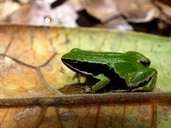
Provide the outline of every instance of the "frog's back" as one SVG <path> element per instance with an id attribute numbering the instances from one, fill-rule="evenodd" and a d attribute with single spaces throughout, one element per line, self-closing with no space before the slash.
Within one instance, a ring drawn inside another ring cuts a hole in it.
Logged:
<path id="1" fill-rule="evenodd" d="M 72 49 L 70 53 L 69 53 L 72 57 L 73 60 L 77 60 L 81 62 L 100 63 L 100 64 L 104 63 L 104 64 L 108 63 L 108 61 L 116 62 L 114 61 L 118 62 L 119 58 L 122 58 L 123 54 L 122 53 L 112 52 L 99 52 L 87 51 L 81 50 L 77 48 L 73 48 L 75 49 Z"/>
<path id="2" fill-rule="evenodd" d="M 124 53 L 112 52 L 101 52 L 87 51 L 76 48 L 73 49 L 68 53 L 63 56 L 66 59 L 72 60 L 76 60 L 80 62 L 85 62 L 97 64 L 102 64 L 107 65 L 111 67 L 116 63 L 123 63 L 127 64 L 125 63 L 133 64 L 137 63 L 137 59 L 136 61 L 135 59 L 128 56 Z"/>

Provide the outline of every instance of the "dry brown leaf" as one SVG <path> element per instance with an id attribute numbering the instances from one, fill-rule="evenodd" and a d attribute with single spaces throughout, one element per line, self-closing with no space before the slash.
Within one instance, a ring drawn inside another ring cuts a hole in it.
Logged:
<path id="1" fill-rule="evenodd" d="M 124 15 L 125 15 L 130 22 L 148 22 L 157 17 L 159 17 L 160 11 L 152 4 L 150 0 L 112 0 L 105 1 L 103 0 L 81 0 L 82 3 L 85 8 L 89 14 L 100 20 L 102 22 L 106 22 L 114 18 L 123 14 Z"/>
<path id="2" fill-rule="evenodd" d="M 149 22 L 156 18 L 159 18 L 161 13 L 160 14 L 160 10 L 152 4 L 151 0 L 137 0 L 136 2 L 132 3 L 129 5 L 130 9 L 125 9 L 127 10 L 123 11 L 124 16 L 126 16 L 129 22 L 138 23 L 144 23 Z"/>
<path id="3" fill-rule="evenodd" d="M 0 9 L 1 7 L 0 12 L 0 21 L 4 20 L 6 17 L 10 15 L 21 7 L 22 6 L 18 3 L 10 0 L 4 0 L 6 1 L 1 1 L 0 4 Z"/>
<path id="4" fill-rule="evenodd" d="M 171 7 L 165 4 L 158 1 L 155 1 L 155 4 L 159 6 L 165 14 L 169 16 L 170 18 L 171 16 Z"/>
<path id="5" fill-rule="evenodd" d="M 119 15 L 120 15 L 120 13 L 118 9 L 117 4 L 118 2 L 116 1 L 117 3 L 113 2 L 113 0 L 104 0 L 106 1 L 102 0 L 81 0 L 81 2 L 83 6 L 89 14 L 100 20 L 102 22 L 104 22 L 110 19 Z M 128 2 L 126 1 L 125 1 L 126 3 Z"/>
<path id="6" fill-rule="evenodd" d="M 50 5 L 51 5 L 51 1 L 35 1 L 33 0 L 28 3 L 23 5 L 16 11 L 11 15 L 6 18 L 3 22 L 8 23 L 14 24 L 18 24 L 37 25 L 44 25 L 48 26 L 51 25 L 55 25 L 69 27 L 75 27 L 77 26 L 76 22 L 77 16 L 75 9 L 80 8 L 76 6 L 80 5 L 77 3 L 70 2 L 66 2 L 60 6 L 56 7 L 57 8 L 52 9 Z"/>
<path id="7" fill-rule="evenodd" d="M 133 30 L 132 26 L 129 25 L 123 17 L 118 17 L 114 19 L 109 21 L 109 22 L 98 24 L 92 27 L 95 27 L 109 29 L 113 29 L 121 31 L 132 31 Z"/>
<path id="8" fill-rule="evenodd" d="M 121 32 L 117 32 L 109 30 L 90 29 L 82 28 L 68 28 L 23 26 L 9 25 L 1 25 L 0 28 L 0 88 L 1 86 L 0 95 L 0 128 L 6 128 L 11 127 L 15 128 L 52 127 L 62 128 L 69 127 L 160 127 L 169 126 L 170 122 L 171 106 L 170 108 L 171 87 L 170 85 L 171 81 L 170 77 L 171 59 L 170 52 L 171 54 L 171 39 L 139 33 Z M 59 89 L 78 82 L 78 80 L 73 79 L 75 74 L 61 63 L 61 56 L 74 47 L 76 47 L 87 50 L 100 51 L 114 51 L 123 52 L 133 50 L 139 51 L 150 58 L 152 62 L 152 66 L 158 70 L 158 79 L 154 91 L 159 92 L 116 93 L 94 94 L 84 94 L 77 91 L 68 93 L 73 95 L 61 94 L 55 95 L 54 89 Z M 50 85 L 55 88 L 49 88 Z"/>

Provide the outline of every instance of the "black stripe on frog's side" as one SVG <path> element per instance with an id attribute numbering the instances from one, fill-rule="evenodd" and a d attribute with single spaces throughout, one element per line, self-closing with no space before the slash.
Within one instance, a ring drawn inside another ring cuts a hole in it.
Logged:
<path id="1" fill-rule="evenodd" d="M 116 73 L 115 73 L 113 69 L 104 64 L 91 63 L 87 62 L 82 62 L 66 59 L 62 59 L 63 63 L 69 68 L 74 71 L 78 73 L 92 77 L 100 74 L 104 74 L 106 76 L 111 80 L 110 84 L 114 86 L 120 88 L 118 89 L 122 88 L 126 89 L 127 87 L 125 80 L 119 77 L 120 76 Z"/>

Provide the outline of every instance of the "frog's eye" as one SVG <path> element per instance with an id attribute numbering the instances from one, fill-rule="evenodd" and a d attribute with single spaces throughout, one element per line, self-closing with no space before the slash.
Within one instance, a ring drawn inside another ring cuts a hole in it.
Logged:
<path id="1" fill-rule="evenodd" d="M 149 67 L 150 63 L 150 61 L 143 61 L 139 60 L 141 61 L 137 61 L 147 67 Z"/>

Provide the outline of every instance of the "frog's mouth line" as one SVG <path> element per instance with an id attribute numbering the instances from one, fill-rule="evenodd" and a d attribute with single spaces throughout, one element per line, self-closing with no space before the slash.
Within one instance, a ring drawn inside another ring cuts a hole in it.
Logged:
<path id="1" fill-rule="evenodd" d="M 86 72 L 87 71 L 82 71 L 76 68 L 75 68 L 69 64 L 64 62 L 65 65 L 69 68 L 78 73 L 82 73 L 83 74 L 92 76 L 94 74 L 90 73 Z"/>

